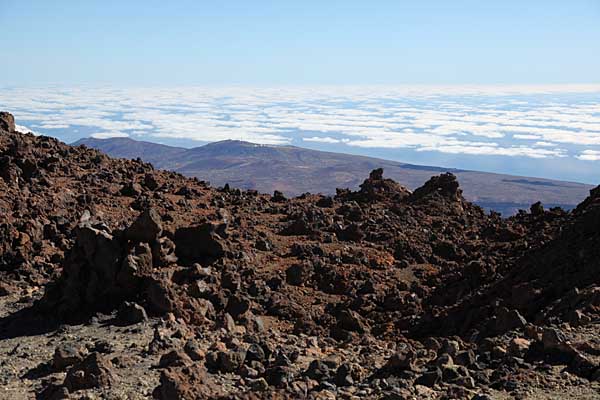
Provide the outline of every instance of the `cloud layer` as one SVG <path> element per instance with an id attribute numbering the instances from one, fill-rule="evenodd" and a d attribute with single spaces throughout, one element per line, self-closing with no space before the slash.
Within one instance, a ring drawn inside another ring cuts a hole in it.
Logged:
<path id="1" fill-rule="evenodd" d="M 5 88 L 0 92 L 0 107 L 13 112 L 18 120 L 37 132 L 60 137 L 67 132 L 99 138 L 128 137 L 165 141 L 179 139 L 207 142 L 229 139 L 238 139 L 265 144 L 312 143 L 322 145 L 350 146 L 354 148 L 409 149 L 418 152 L 435 152 L 446 154 L 540 158 L 568 158 L 589 161 L 600 161 L 600 85 L 562 85 L 558 86 L 483 86 L 321 87 L 252 88 L 246 87 L 135 88 L 129 89 L 99 88 Z"/>

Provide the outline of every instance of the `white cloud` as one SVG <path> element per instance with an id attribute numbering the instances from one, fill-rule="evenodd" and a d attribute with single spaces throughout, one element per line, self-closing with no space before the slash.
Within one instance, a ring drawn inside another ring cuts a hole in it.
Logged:
<path id="1" fill-rule="evenodd" d="M 515 134 L 514 133 L 513 138 L 517 139 L 528 140 L 537 140 L 542 138 L 543 137 L 538 135 L 520 134 Z"/>
<path id="2" fill-rule="evenodd" d="M 19 132 L 26 133 L 31 133 L 35 135 L 40 135 L 31 129 L 26 126 L 15 124 L 15 130 Z"/>
<path id="3" fill-rule="evenodd" d="M 70 127 L 71 126 L 67 124 L 55 123 L 43 123 L 45 124 L 37 125 L 36 126 L 36 127 L 46 129 L 66 129 Z"/>
<path id="4" fill-rule="evenodd" d="M 314 136 L 316 137 L 302 138 L 303 141 L 311 142 L 328 143 L 340 143 L 340 141 L 341 140 L 330 137 L 320 137 Z"/>
<path id="5" fill-rule="evenodd" d="M 534 145 L 540 147 L 554 147 L 558 145 L 555 143 L 539 141 L 537 142 L 535 142 Z"/>
<path id="6" fill-rule="evenodd" d="M 112 131 L 108 132 L 103 132 L 93 133 L 89 136 L 96 139 L 100 139 L 117 138 L 130 137 L 127 133 L 115 131 Z"/>
<path id="7" fill-rule="evenodd" d="M 492 144 L 474 145 L 470 143 L 458 143 L 444 146 L 421 147 L 416 151 L 436 151 L 444 153 L 457 154 L 485 155 L 502 156 L 508 156 L 513 157 L 517 156 L 535 158 L 564 157 L 565 155 L 564 150 L 548 150 L 523 146 L 502 147 Z"/>
<path id="8" fill-rule="evenodd" d="M 591 161 L 600 161 L 600 151 L 592 150 L 584 150 L 583 152 L 576 157 L 580 160 Z"/>
<path id="9" fill-rule="evenodd" d="M 0 90 L 0 109 L 12 110 L 17 119 L 47 134 L 58 135 L 53 129 L 69 129 L 95 133 L 94 137 L 123 137 L 134 134 L 136 138 L 186 139 L 204 141 L 238 139 L 264 144 L 287 144 L 295 139 L 314 143 L 343 143 L 356 147 L 409 148 L 419 151 L 435 151 L 444 153 L 517 156 L 540 158 L 545 157 L 586 156 L 585 150 L 596 151 L 600 143 L 600 101 L 590 100 L 582 101 L 562 100 L 561 94 L 573 93 L 591 98 L 600 92 L 600 85 L 490 86 L 398 86 L 290 87 L 268 88 L 234 87 L 136 88 L 130 89 L 100 88 L 33 88 Z M 534 141 L 523 146 L 521 140 Z M 570 146 L 568 151 L 558 146 Z"/>

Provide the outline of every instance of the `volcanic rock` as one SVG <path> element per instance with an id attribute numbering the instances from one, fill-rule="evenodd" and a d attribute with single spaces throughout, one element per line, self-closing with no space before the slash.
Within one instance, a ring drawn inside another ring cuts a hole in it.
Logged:
<path id="1" fill-rule="evenodd" d="M 307 282 L 310 277 L 312 271 L 309 265 L 302 263 L 304 264 L 296 264 L 289 267 L 286 271 L 286 282 L 292 285 L 300 286 Z"/>
<path id="2" fill-rule="evenodd" d="M 210 398 L 217 395 L 206 389 L 205 383 L 206 379 L 206 372 L 202 367 L 196 366 L 189 368 L 166 369 L 161 372 L 159 386 L 155 388 L 152 394 L 153 398 L 159 400 L 182 400 L 198 398 Z"/>
<path id="3" fill-rule="evenodd" d="M 454 201 L 458 201 L 462 199 L 462 192 L 459 188 L 459 184 L 456 178 L 456 176 L 450 173 L 446 173 L 441 175 L 433 177 L 422 186 L 414 191 L 409 197 L 409 201 L 416 202 L 424 201 L 427 199 L 436 197 L 445 198 Z"/>
<path id="4" fill-rule="evenodd" d="M 141 186 L 137 183 L 133 182 L 129 182 L 122 187 L 120 193 L 124 196 L 136 197 L 142 194 L 143 190 Z"/>
<path id="5" fill-rule="evenodd" d="M 57 370 L 62 370 L 69 366 L 70 366 L 83 360 L 85 353 L 82 349 L 76 346 L 72 345 L 61 345 L 55 349 L 53 358 L 52 363 L 53 368 Z"/>
<path id="6" fill-rule="evenodd" d="M 64 383 L 65 387 L 71 392 L 83 389 L 97 388 L 102 387 L 108 387 L 115 382 L 115 377 L 112 371 L 112 365 L 110 361 L 106 359 L 98 353 L 92 353 L 79 363 L 74 365 L 67 373 Z"/>
<path id="7" fill-rule="evenodd" d="M 191 358 L 183 351 L 179 350 L 173 350 L 167 353 L 166 353 L 160 358 L 158 366 L 159 368 L 176 367 L 182 367 L 191 365 L 193 363 Z"/>
<path id="8" fill-rule="evenodd" d="M 162 225 L 160 216 L 155 209 L 151 208 L 138 215 L 140 216 L 125 230 L 124 234 L 127 239 L 137 243 L 139 242 L 152 243 L 158 239 L 162 232 Z"/>
<path id="9" fill-rule="evenodd" d="M 222 229 L 217 225 L 210 223 L 207 223 L 193 227 L 181 228 L 175 231 L 174 240 L 176 247 L 176 255 L 184 262 L 192 263 L 197 262 L 205 262 L 210 259 L 216 259 L 222 257 L 227 250 L 227 245 L 224 239 L 217 233 Z"/>
<path id="10" fill-rule="evenodd" d="M 336 317 L 337 323 L 337 327 L 348 331 L 360 333 L 367 333 L 370 329 L 368 325 L 358 313 L 354 311 L 350 310 L 341 310 Z"/>
<path id="11" fill-rule="evenodd" d="M 145 309 L 141 306 L 135 303 L 129 302 L 124 302 L 122 306 L 119 309 L 117 318 L 121 323 L 128 324 L 134 324 L 142 322 L 148 319 Z"/>
<path id="12" fill-rule="evenodd" d="M 415 368 L 416 354 L 412 348 L 408 345 L 402 345 L 399 350 L 390 357 L 384 367 L 385 371 L 396 372 L 404 370 L 414 370 Z"/>
<path id="13" fill-rule="evenodd" d="M 9 113 L 5 112 L 0 112 L 0 131 L 14 132 L 15 130 L 15 121 L 13 115 Z"/>
<path id="14" fill-rule="evenodd" d="M 360 201 L 375 201 L 389 198 L 393 198 L 395 200 L 400 200 L 406 197 L 410 194 L 410 191 L 392 180 L 383 178 L 383 168 L 379 168 L 372 171 L 369 176 L 360 186 L 360 190 L 355 198 Z"/>

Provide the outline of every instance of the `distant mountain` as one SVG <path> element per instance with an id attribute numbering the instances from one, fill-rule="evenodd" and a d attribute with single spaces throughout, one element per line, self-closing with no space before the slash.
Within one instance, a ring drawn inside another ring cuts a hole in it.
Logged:
<path id="1" fill-rule="evenodd" d="M 73 145 L 84 145 L 98 149 L 114 157 L 143 159 L 158 168 L 172 170 L 188 176 L 194 176 L 220 186 L 228 183 L 234 187 L 269 192 L 279 190 L 291 197 L 306 192 L 332 194 L 332 188 L 357 188 L 372 169 L 383 167 L 386 176 L 411 189 L 421 186 L 430 176 L 449 171 L 457 176 L 466 198 L 487 209 L 493 209 L 505 215 L 512 215 L 519 209 L 527 209 L 533 202 L 540 201 L 547 207 L 559 206 L 568 209 L 573 208 L 587 196 L 592 186 L 578 183 L 436 167 L 415 165 L 368 157 L 319 151 L 290 146 L 261 145 L 240 141 L 228 140 L 188 149 L 123 138 L 77 140 Z"/>
<path id="2" fill-rule="evenodd" d="M 130 159 L 140 158 L 147 162 L 152 163 L 155 167 L 159 167 L 161 160 L 170 160 L 174 159 L 180 154 L 185 153 L 187 149 L 178 147 L 174 147 L 150 142 L 133 140 L 129 138 L 96 139 L 90 138 L 77 141 L 74 145 L 84 144 L 90 147 L 99 149 L 106 153 L 115 157 Z"/>

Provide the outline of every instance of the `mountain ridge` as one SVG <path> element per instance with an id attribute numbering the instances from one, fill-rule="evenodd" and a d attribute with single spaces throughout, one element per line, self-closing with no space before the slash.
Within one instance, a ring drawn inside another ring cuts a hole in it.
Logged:
<path id="1" fill-rule="evenodd" d="M 385 168 L 386 175 L 412 190 L 421 185 L 432 175 L 450 171 L 457 176 L 465 193 L 465 197 L 488 210 L 495 210 L 506 216 L 514 214 L 520 209 L 527 209 L 531 204 L 540 201 L 547 206 L 571 209 L 584 199 L 593 186 L 581 183 L 442 167 L 411 164 L 365 156 L 308 149 L 289 145 L 263 145 L 237 140 L 225 140 L 191 148 L 183 148 L 127 138 L 100 139 L 86 138 L 73 143 L 98 149 L 114 157 L 139 158 L 156 166 L 208 181 L 220 186 L 227 184 L 244 189 L 254 189 L 267 194 L 277 190 L 288 196 L 296 196 L 307 192 L 334 195 L 333 188 L 344 188 L 357 189 L 362 177 L 375 168 Z"/>

